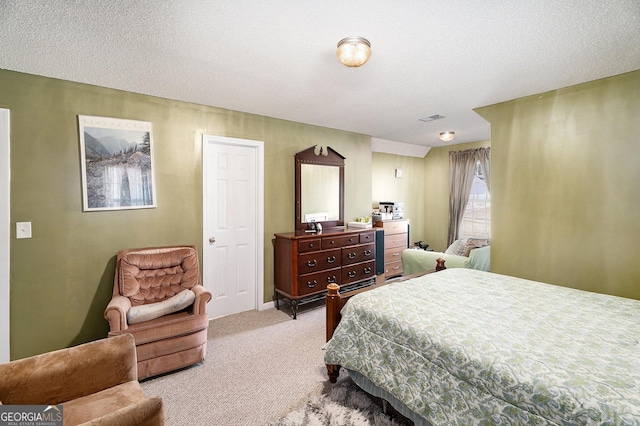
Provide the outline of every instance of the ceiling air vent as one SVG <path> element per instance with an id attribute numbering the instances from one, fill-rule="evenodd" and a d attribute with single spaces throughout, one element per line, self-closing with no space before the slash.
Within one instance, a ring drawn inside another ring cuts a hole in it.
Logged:
<path id="1" fill-rule="evenodd" d="M 444 116 L 436 114 L 437 115 L 434 115 L 419 119 L 419 121 L 428 122 L 437 120 L 445 118 Z"/>

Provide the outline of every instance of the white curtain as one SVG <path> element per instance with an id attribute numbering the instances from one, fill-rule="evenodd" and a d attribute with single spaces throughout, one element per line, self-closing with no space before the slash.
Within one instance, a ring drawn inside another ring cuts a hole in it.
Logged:
<path id="1" fill-rule="evenodd" d="M 490 194 L 490 146 L 485 148 L 477 148 L 477 160 L 479 161 L 482 172 L 483 173 L 487 189 Z"/>
<path id="2" fill-rule="evenodd" d="M 464 214 L 473 182 L 477 162 L 480 162 L 480 166 L 485 177 L 485 181 L 488 188 L 490 181 L 490 148 L 480 148 L 476 149 L 463 151 L 449 151 L 450 167 L 450 191 L 449 214 L 448 245 L 451 245 L 459 236 L 459 230 Z"/>

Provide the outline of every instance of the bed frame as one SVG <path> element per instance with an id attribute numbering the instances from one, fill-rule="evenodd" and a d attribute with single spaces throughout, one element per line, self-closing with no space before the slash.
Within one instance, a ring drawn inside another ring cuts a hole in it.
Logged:
<path id="1" fill-rule="evenodd" d="M 408 280 L 414 278 L 446 269 L 444 259 L 438 257 L 435 269 L 396 278 L 363 288 L 343 293 L 339 293 L 340 286 L 336 284 L 329 284 L 327 287 L 326 302 L 326 341 L 330 340 L 334 332 L 340 321 L 341 317 L 340 311 L 351 297 L 364 292 L 390 284 Z M 336 383 L 340 369 L 340 365 L 326 365 L 330 383 Z"/>

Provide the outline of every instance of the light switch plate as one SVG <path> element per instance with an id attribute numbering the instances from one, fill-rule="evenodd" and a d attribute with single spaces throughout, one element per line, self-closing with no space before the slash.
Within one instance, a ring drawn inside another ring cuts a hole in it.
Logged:
<path id="1" fill-rule="evenodd" d="M 395 168 L 395 177 L 398 178 L 402 178 L 403 176 L 403 170 L 401 168 L 397 168 L 396 170 Z"/>
<path id="2" fill-rule="evenodd" d="M 31 222 L 17 222 L 16 225 L 16 239 L 32 238 L 32 233 Z"/>

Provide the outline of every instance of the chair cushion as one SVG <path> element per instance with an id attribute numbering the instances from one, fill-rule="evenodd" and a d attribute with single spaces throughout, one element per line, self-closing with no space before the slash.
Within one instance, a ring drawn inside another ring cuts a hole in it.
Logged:
<path id="1" fill-rule="evenodd" d="M 457 240 L 456 240 L 446 249 L 444 253 L 446 254 L 460 256 L 465 256 L 465 254 L 467 239 L 459 239 Z"/>
<path id="2" fill-rule="evenodd" d="M 148 321 L 172 313 L 177 312 L 193 304 L 195 297 L 195 293 L 190 290 L 186 289 L 175 295 L 161 302 L 140 305 L 131 307 L 127 314 L 127 320 L 129 324 L 133 324 Z"/>
<path id="3" fill-rule="evenodd" d="M 490 240 L 488 239 L 469 238 L 466 243 L 465 248 L 464 256 L 469 256 L 471 251 L 473 249 L 485 247 L 490 245 Z"/>
<path id="4" fill-rule="evenodd" d="M 96 419 L 121 408 L 134 404 L 145 399 L 144 393 L 138 381 L 130 381 L 114 387 L 108 388 L 98 392 L 63 403 L 64 425 L 73 425 L 83 423 L 93 419 Z"/>
<path id="5" fill-rule="evenodd" d="M 118 277 L 119 293 L 131 300 L 132 306 L 160 302 L 172 297 L 186 289 L 190 289 L 194 286 L 200 284 L 200 277 L 197 252 L 194 247 L 186 246 L 182 247 L 175 247 L 125 250 L 119 258 Z"/>
<path id="6" fill-rule="evenodd" d="M 155 396 L 143 400 L 107 414 L 101 417 L 82 424 L 81 426 L 154 426 L 165 425 L 165 419 L 162 398 Z"/>

